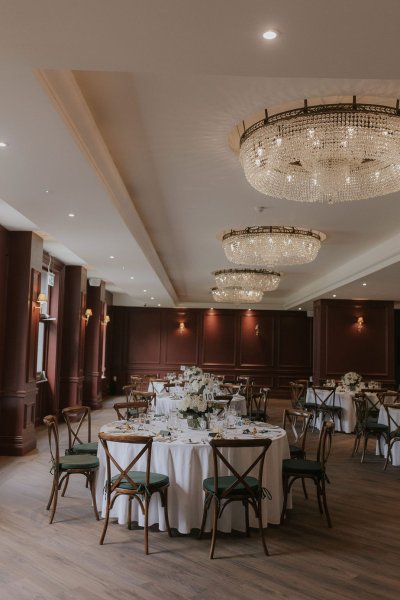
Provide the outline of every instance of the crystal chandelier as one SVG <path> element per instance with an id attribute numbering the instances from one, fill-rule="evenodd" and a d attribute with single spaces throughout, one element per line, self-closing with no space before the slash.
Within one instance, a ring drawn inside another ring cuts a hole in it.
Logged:
<path id="1" fill-rule="evenodd" d="M 280 273 L 262 269 L 244 269 L 240 270 L 236 269 L 230 269 L 226 270 L 220 270 L 213 272 L 216 280 L 216 284 L 218 288 L 239 287 L 250 290 L 272 291 L 276 289 L 280 282 Z"/>
<path id="2" fill-rule="evenodd" d="M 399 100 L 395 107 L 372 104 L 357 104 L 355 95 L 352 102 L 308 106 L 305 99 L 303 107 L 285 111 L 271 116 L 265 110 L 265 118 L 245 129 L 240 138 L 240 159 L 248 182 L 260 192 L 274 197 L 300 201 L 329 203 L 370 198 L 387 194 L 400 190 L 400 121 Z"/>
<path id="3" fill-rule="evenodd" d="M 308 263 L 313 261 L 317 255 L 325 235 L 317 231 L 285 226 L 259 226 L 255 227 L 249 227 L 243 230 L 232 230 L 222 235 L 222 243 L 227 259 L 236 264 L 255 266 L 295 265 Z"/>
<path id="4" fill-rule="evenodd" d="M 234 303 L 238 304 L 243 303 L 257 303 L 262 301 L 263 295 L 263 291 L 259 290 L 244 289 L 240 287 L 236 287 L 217 288 L 215 287 L 211 289 L 213 299 L 217 302 Z"/>

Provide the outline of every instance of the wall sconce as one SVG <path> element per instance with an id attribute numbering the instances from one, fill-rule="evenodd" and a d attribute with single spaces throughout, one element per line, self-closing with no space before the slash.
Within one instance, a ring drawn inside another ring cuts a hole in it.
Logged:
<path id="1" fill-rule="evenodd" d="M 178 328 L 180 333 L 183 334 L 184 330 L 185 330 L 185 324 L 184 322 L 180 322 Z"/>
<path id="2" fill-rule="evenodd" d="M 104 319 L 104 323 L 106 326 L 109 322 L 110 324 L 110 317 L 109 315 L 105 315 Z"/>
<path id="3" fill-rule="evenodd" d="M 43 303 L 47 303 L 48 302 L 48 298 L 46 294 L 44 293 L 40 293 L 37 298 L 36 303 L 38 304 L 34 307 L 41 309 Z"/>
<path id="4" fill-rule="evenodd" d="M 258 336 L 259 336 L 259 324 L 256 324 L 255 327 L 255 335 Z"/>
<path id="5" fill-rule="evenodd" d="M 88 324 L 90 317 L 94 316 L 93 315 L 92 309 L 88 308 L 85 311 L 85 317 L 84 317 L 86 321 L 86 325 Z"/>
<path id="6" fill-rule="evenodd" d="M 358 331 L 361 332 L 365 324 L 364 318 L 361 316 L 360 315 L 357 319 L 356 323 Z"/>

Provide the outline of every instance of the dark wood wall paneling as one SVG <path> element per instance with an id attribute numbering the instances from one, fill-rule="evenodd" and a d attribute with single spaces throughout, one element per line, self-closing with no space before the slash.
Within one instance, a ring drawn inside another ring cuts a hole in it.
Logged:
<path id="1" fill-rule="evenodd" d="M 339 378 L 348 371 L 355 371 L 361 374 L 366 380 L 373 379 L 385 382 L 389 385 L 394 385 L 395 380 L 394 365 L 394 302 L 375 301 L 321 300 L 314 303 L 314 379 L 318 382 L 326 378 Z M 364 317 L 364 326 L 360 330 L 357 325 L 357 317 Z"/>
<path id="2" fill-rule="evenodd" d="M 92 309 L 93 315 L 90 319 L 86 327 L 85 338 L 85 352 L 84 369 L 85 373 L 83 393 L 84 404 L 89 406 L 93 409 L 101 407 L 102 397 L 102 360 L 103 338 L 105 327 L 104 320 L 105 298 L 105 282 L 100 282 L 100 286 L 93 286 L 89 284 L 87 288 L 87 307 Z"/>
<path id="3" fill-rule="evenodd" d="M 312 355 L 311 339 L 312 333 L 312 320 L 304 313 L 277 311 L 202 309 L 163 309 L 118 307 L 114 306 L 110 311 L 109 345 L 107 357 L 107 372 L 113 381 L 112 392 L 117 393 L 129 380 L 130 374 L 159 372 L 161 376 L 170 371 L 178 371 L 181 365 L 197 364 L 205 370 L 234 378 L 238 375 L 249 375 L 272 388 L 275 394 L 283 396 L 288 394 L 289 381 L 295 378 L 307 378 L 311 375 Z"/>

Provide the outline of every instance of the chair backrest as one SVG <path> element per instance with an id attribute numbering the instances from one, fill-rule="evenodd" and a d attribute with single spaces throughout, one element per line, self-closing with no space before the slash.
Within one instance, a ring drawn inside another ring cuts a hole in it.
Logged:
<path id="1" fill-rule="evenodd" d="M 303 398 L 304 394 L 305 388 L 304 384 L 297 382 L 290 382 L 291 398 L 291 402 L 293 410 L 294 409 L 299 407 L 301 403 L 301 399 Z"/>
<path id="2" fill-rule="evenodd" d="M 69 407 L 62 409 L 62 414 L 68 427 L 68 442 L 69 450 L 73 448 L 75 444 L 79 444 L 87 442 L 91 443 L 91 409 L 87 406 L 78 406 L 74 407 Z M 82 427 L 86 421 L 87 425 L 87 439 L 83 441 L 83 432 Z"/>
<path id="3" fill-rule="evenodd" d="M 213 453 L 214 483 L 214 493 L 221 498 L 227 498 L 233 495 L 236 497 L 238 493 L 236 489 L 241 483 L 244 487 L 243 495 L 255 497 L 254 493 L 248 485 L 245 480 L 248 475 L 255 476 L 252 471 L 257 468 L 256 472 L 260 491 L 262 490 L 262 485 L 265 455 L 273 440 L 267 438 L 261 439 L 231 440 L 233 439 L 217 439 L 213 438 L 210 443 Z M 246 466 L 242 466 L 239 471 L 226 457 L 223 450 L 229 448 L 234 448 L 242 450 L 241 464 Z M 227 474 L 233 477 L 232 484 L 224 490 L 223 494 L 218 494 L 218 479 L 221 475 L 219 467 L 223 465 L 223 475 Z M 247 462 L 246 460 L 247 455 L 245 450 L 251 448 L 260 448 L 258 455 L 252 454 Z"/>
<path id="4" fill-rule="evenodd" d="M 47 415 L 49 416 L 44 417 L 43 422 L 47 426 L 49 445 L 52 463 L 54 468 L 58 466 L 60 461 L 59 444 L 59 438 L 58 425 L 56 416 L 52 415 Z"/>
<path id="5" fill-rule="evenodd" d="M 389 428 L 389 437 L 395 433 L 397 437 L 400 433 L 400 424 L 395 418 L 393 414 L 391 409 L 396 409 L 397 411 L 400 409 L 400 405 L 397 403 L 392 404 L 386 403 L 383 406 L 386 412 L 387 419 L 387 423 Z"/>
<path id="6" fill-rule="evenodd" d="M 258 386 L 251 385 L 249 389 L 247 405 L 247 410 L 250 418 L 255 415 L 261 420 L 265 419 L 267 415 L 268 400 L 268 396 L 270 389 L 266 387 Z"/>
<path id="7" fill-rule="evenodd" d="M 136 389 L 139 388 L 139 387 L 142 382 L 143 378 L 140 376 L 131 375 L 130 378 L 130 382 Z"/>
<path id="8" fill-rule="evenodd" d="M 230 383 L 220 383 L 219 387 L 222 393 L 221 395 L 224 393 L 232 395 L 239 393 L 241 386 L 240 384 Z"/>
<path id="9" fill-rule="evenodd" d="M 99 438 L 105 452 L 106 458 L 107 481 L 108 491 L 111 493 L 120 485 L 123 480 L 132 486 L 134 492 L 140 493 L 144 486 L 149 486 L 152 443 L 153 441 L 152 437 L 119 434 L 116 435 L 99 432 Z M 116 443 L 120 443 L 139 444 L 143 446 L 139 452 L 135 455 L 126 467 L 122 467 L 111 452 L 108 444 L 109 442 Z M 144 484 L 136 482 L 129 473 L 143 456 L 146 462 L 146 475 Z M 113 472 L 118 471 L 115 478 L 112 482 L 111 468 L 111 464 L 114 467 Z"/>
<path id="10" fill-rule="evenodd" d="M 314 402 L 316 406 L 321 410 L 330 406 L 335 406 L 336 396 L 335 392 L 337 388 L 333 387 L 321 387 L 313 386 Z"/>
<path id="11" fill-rule="evenodd" d="M 116 403 L 113 407 L 117 414 L 117 418 L 120 420 L 129 420 L 127 419 L 138 417 L 140 413 L 146 413 L 149 406 L 147 402 L 133 401 L 134 402 Z"/>
<path id="12" fill-rule="evenodd" d="M 324 469 L 330 454 L 332 443 L 332 437 L 334 430 L 334 422 L 329 420 L 323 421 L 322 427 L 320 433 L 317 454 L 317 459 L 321 464 Z"/>
<path id="13" fill-rule="evenodd" d="M 352 395 L 352 400 L 355 411 L 356 417 L 356 431 L 362 431 L 366 424 L 368 416 L 368 400 L 364 392 L 360 392 Z"/>
<path id="14" fill-rule="evenodd" d="M 149 389 L 153 394 L 161 393 L 166 390 L 165 389 L 165 385 L 169 385 L 169 381 L 162 379 L 150 379 L 149 384 Z"/>
<path id="15" fill-rule="evenodd" d="M 376 395 L 381 405 L 388 404 L 392 404 L 399 403 L 399 392 L 394 391 L 390 390 L 380 390 L 376 392 Z"/>
<path id="16" fill-rule="evenodd" d="M 285 409 L 283 416 L 283 429 L 286 431 L 289 443 L 297 446 L 304 452 L 305 448 L 306 438 L 309 425 L 312 414 L 308 412 L 296 409 Z"/>

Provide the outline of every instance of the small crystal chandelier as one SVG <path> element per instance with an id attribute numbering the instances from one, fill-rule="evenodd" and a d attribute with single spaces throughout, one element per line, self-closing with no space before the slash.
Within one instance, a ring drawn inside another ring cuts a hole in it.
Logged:
<path id="1" fill-rule="evenodd" d="M 222 243 L 227 259 L 236 264 L 252 266 L 264 266 L 273 267 L 277 265 L 294 265 L 312 262 L 316 258 L 322 242 L 326 237 L 321 232 L 288 226 L 259 226 L 255 227 L 249 227 L 243 230 L 232 230 L 222 235 Z"/>
<path id="2" fill-rule="evenodd" d="M 220 270 L 213 272 L 216 280 L 216 284 L 218 288 L 236 287 L 240 287 L 244 289 L 255 290 L 260 290 L 264 292 L 276 290 L 280 282 L 280 273 L 263 269 L 240 269 L 229 269 L 227 270 Z"/>
<path id="3" fill-rule="evenodd" d="M 400 120 L 399 99 L 395 107 L 372 104 L 358 104 L 354 95 L 352 103 L 321 104 L 310 106 L 304 100 L 304 106 L 269 116 L 265 110 L 265 118 L 244 129 L 240 139 L 240 159 L 248 182 L 261 193 L 274 197 L 298 201 L 330 203 L 370 198 L 387 194 L 400 190 Z"/>
<path id="4" fill-rule="evenodd" d="M 216 302 L 220 302 L 240 304 L 245 303 L 257 303 L 262 301 L 263 295 L 263 291 L 257 290 L 244 289 L 240 287 L 234 287 L 218 288 L 214 287 L 211 290 L 213 298 Z"/>

